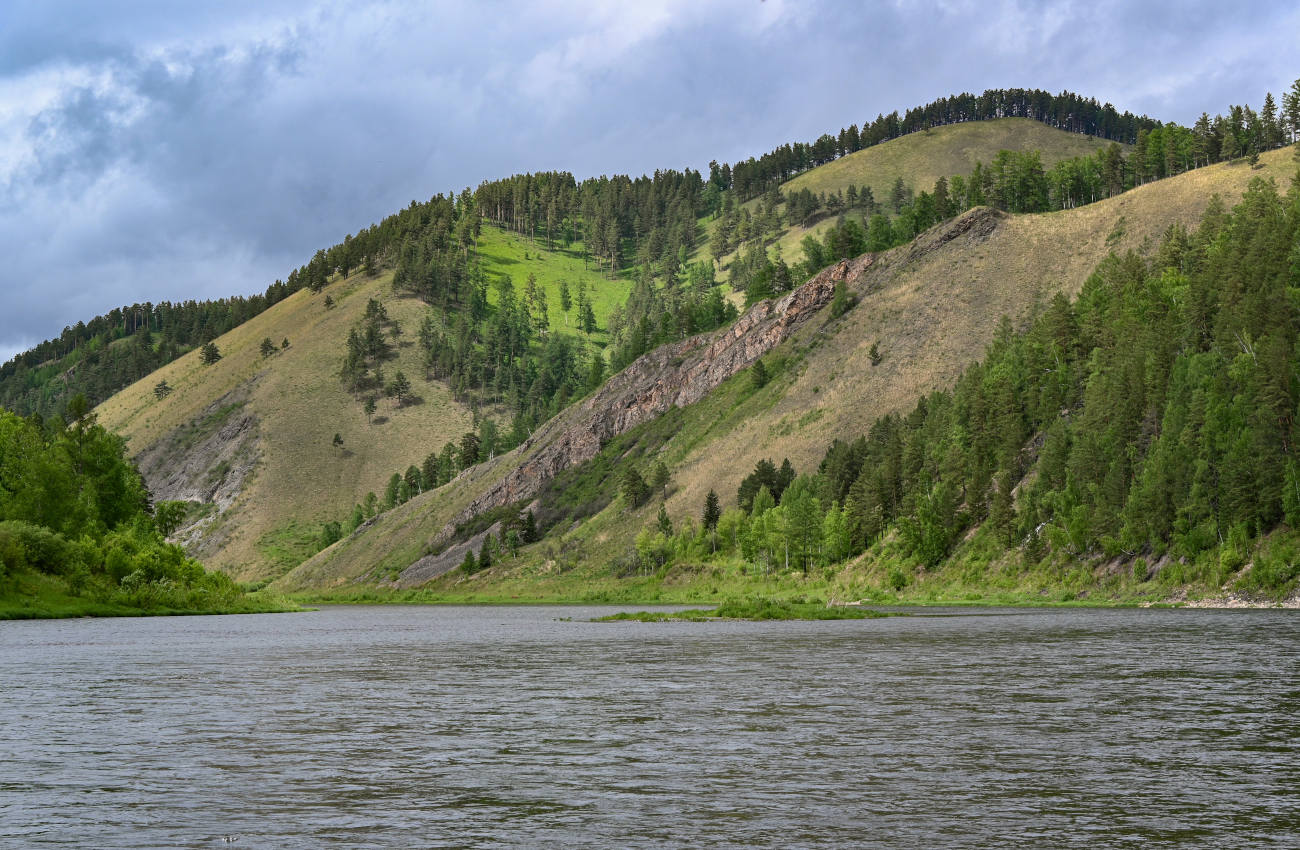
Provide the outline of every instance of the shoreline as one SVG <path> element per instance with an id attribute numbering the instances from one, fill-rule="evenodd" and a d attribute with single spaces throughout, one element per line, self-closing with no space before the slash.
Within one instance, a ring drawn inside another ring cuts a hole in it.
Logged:
<path id="1" fill-rule="evenodd" d="M 1224 610 L 1300 610 L 1300 593 L 1278 601 L 1252 599 L 1236 594 L 1215 597 L 1189 598 L 1184 594 L 1176 594 L 1162 599 L 1124 599 L 1110 600 L 1088 599 L 1062 600 L 1029 598 L 961 599 L 928 598 L 864 599 L 847 602 L 806 600 L 830 608 L 1015 608 L 1175 609 Z M 579 606 L 632 607 L 717 607 L 736 597 L 684 599 L 640 598 L 619 599 L 545 596 L 462 596 L 431 594 L 422 598 L 417 591 L 383 597 L 383 594 L 367 593 L 358 598 L 308 594 L 292 594 L 288 598 L 301 607 L 335 605 L 375 605 L 464 606 L 475 607 L 500 606 L 575 607 Z M 771 599 L 777 598 L 754 593 L 750 598 Z"/>

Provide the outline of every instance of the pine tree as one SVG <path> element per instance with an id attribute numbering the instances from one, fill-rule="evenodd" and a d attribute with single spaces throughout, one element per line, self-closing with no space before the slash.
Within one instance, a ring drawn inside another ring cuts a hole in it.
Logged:
<path id="1" fill-rule="evenodd" d="M 1300 142 L 1300 78 L 1293 83 L 1292 88 L 1283 95 L 1283 104 L 1281 116 L 1281 125 L 1290 140 Z"/>
<path id="2" fill-rule="evenodd" d="M 629 463 L 624 468 L 620 477 L 620 488 L 625 502 L 629 508 L 637 508 L 647 500 L 651 491 L 644 479 L 635 466 Z"/>
<path id="3" fill-rule="evenodd" d="M 276 347 L 270 338 L 266 336 L 260 344 L 260 353 L 263 358 L 268 357 L 276 351 Z"/>
<path id="4" fill-rule="evenodd" d="M 573 305 L 569 288 L 566 280 L 562 279 L 559 284 L 560 305 L 565 317 L 566 327 L 568 323 L 568 313 Z"/>
<path id="5" fill-rule="evenodd" d="M 758 390 L 763 388 L 769 382 L 769 375 L 765 365 L 760 357 L 754 363 L 750 369 L 750 385 L 752 390 Z"/>
<path id="6" fill-rule="evenodd" d="M 478 435 L 471 431 L 467 431 L 462 437 L 460 443 L 459 461 L 461 469 L 466 469 L 478 462 L 481 442 Z"/>
<path id="7" fill-rule="evenodd" d="M 411 384 L 402 371 L 399 370 L 395 375 L 391 383 L 388 388 L 388 394 L 395 398 L 397 407 L 401 407 L 410 399 L 411 391 Z"/>
<path id="8" fill-rule="evenodd" d="M 670 473 L 665 463 L 661 459 L 655 463 L 652 469 L 652 474 L 650 484 L 652 489 L 659 492 L 662 498 L 666 498 L 667 494 L 667 488 L 670 481 Z"/>
<path id="9" fill-rule="evenodd" d="M 208 341 L 202 346 L 200 352 L 200 356 L 201 362 L 205 365 L 212 365 L 219 361 L 222 356 L 218 348 L 214 342 Z"/>
<path id="10" fill-rule="evenodd" d="M 716 492 L 711 489 L 706 496 L 702 519 L 702 525 L 710 534 L 712 550 L 716 553 L 717 549 L 717 528 L 721 515 L 719 502 Z"/>
<path id="11" fill-rule="evenodd" d="M 718 497 L 715 491 L 711 489 L 706 496 L 705 504 L 702 519 L 702 524 L 705 529 L 711 531 L 715 530 L 721 517 L 721 511 Z"/>
<path id="12" fill-rule="evenodd" d="M 671 537 L 673 533 L 673 526 L 670 518 L 667 513 L 665 503 L 661 502 L 659 508 L 657 519 L 657 527 L 660 533 L 666 537 Z"/>

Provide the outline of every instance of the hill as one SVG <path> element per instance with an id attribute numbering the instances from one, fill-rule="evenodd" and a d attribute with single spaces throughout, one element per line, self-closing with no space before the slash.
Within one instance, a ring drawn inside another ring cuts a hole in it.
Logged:
<path id="1" fill-rule="evenodd" d="M 445 381 L 427 379 L 416 334 L 430 308 L 417 299 L 393 294 L 391 271 L 372 276 L 360 271 L 334 278 L 317 293 L 303 288 L 215 340 L 222 359 L 205 366 L 196 349 L 111 397 L 96 410 L 103 424 L 126 437 L 156 500 L 185 500 L 193 506 L 181 535 L 194 555 L 244 581 L 274 578 L 316 551 L 325 523 L 341 521 L 372 492 L 380 498 L 391 475 L 421 464 L 427 455 L 477 427 L 479 417 L 495 418 L 504 431 L 510 422 L 499 406 L 476 411 L 452 395 Z M 565 327 L 558 281 L 587 286 L 599 325 L 626 296 L 628 284 L 585 267 L 576 251 L 543 251 L 526 238 L 488 227 L 479 242 L 483 268 L 490 279 L 510 278 L 521 291 L 531 273 L 546 294 L 552 326 Z M 389 377 L 400 371 L 414 383 L 413 398 L 404 405 L 381 397 L 375 415 L 367 416 L 358 395 L 348 392 L 340 377 L 348 332 L 361 321 L 371 299 L 380 302 L 401 331 L 393 358 L 382 365 Z M 276 348 L 268 357 L 260 349 L 267 338 Z M 594 344 L 603 343 L 603 330 L 591 335 Z M 169 389 L 164 396 L 155 391 L 161 382 Z"/>
<path id="2" fill-rule="evenodd" d="M 1060 160 L 1090 155 L 1110 143 L 1106 140 L 1054 128 L 1027 118 L 1005 118 L 997 120 L 965 122 L 928 129 L 849 154 L 820 167 L 797 176 L 781 186 L 785 193 L 806 189 L 818 194 L 845 190 L 850 185 L 870 187 L 878 200 L 887 199 L 895 179 L 900 178 L 915 190 L 929 189 L 941 177 L 969 174 L 977 163 L 989 164 L 1000 150 L 1040 151 L 1044 166 L 1049 168 Z"/>
<path id="3" fill-rule="evenodd" d="M 327 276 L 319 256 L 297 273 L 292 293 L 215 341 L 223 359 L 204 367 L 196 349 L 132 385 L 100 406 L 102 421 L 126 435 L 157 500 L 189 501 L 191 510 L 180 537 L 196 555 L 244 580 L 268 580 L 299 564 L 329 539 L 326 525 L 339 523 L 346 534 L 357 504 L 382 503 L 390 480 L 491 419 L 499 433 L 512 428 L 511 412 L 499 403 L 481 407 L 470 397 L 456 397 L 445 378 L 430 381 L 415 336 L 429 310 L 419 300 L 393 293 L 394 272 L 355 271 Z M 516 293 L 525 293 L 530 276 L 536 280 L 550 328 L 580 340 L 591 352 L 610 345 L 610 316 L 624 316 L 623 345 L 605 359 L 638 352 L 626 329 L 633 313 L 622 309 L 634 287 L 631 271 L 612 276 L 598 269 L 604 248 L 589 251 L 572 226 L 556 228 L 571 238 L 552 243 L 516 232 L 517 216 L 507 206 L 498 226 L 485 225 L 473 248 L 489 305 L 497 305 L 497 280 L 510 279 Z M 1005 119 L 983 128 L 964 123 L 916 133 L 854 153 L 799 178 L 814 181 L 825 168 L 859 179 L 870 161 L 906 167 L 911 178 L 926 172 L 923 160 L 934 157 L 939 172 L 1009 145 L 1035 143 L 1048 147 L 1047 162 L 1090 148 L 1087 139 L 1025 119 Z M 381 302 L 404 333 L 384 371 L 389 378 L 399 371 L 416 383 L 414 404 L 381 403 L 376 417 L 367 417 L 357 394 L 347 392 L 339 376 L 348 331 L 359 324 L 371 299 Z M 592 334 L 579 333 L 576 309 L 562 310 L 561 281 L 574 293 L 587 292 L 597 323 Z M 548 175 L 502 182 L 515 195 L 524 179 L 527 190 L 562 191 L 572 178 Z M 377 245 L 395 242 L 389 222 L 411 219 L 415 206 L 367 232 Z M 484 210 L 515 198 L 496 191 L 498 184 L 486 184 L 478 193 Z M 355 240 L 330 250 L 349 257 L 352 270 L 363 265 Z M 600 182 L 590 192 L 602 199 L 619 185 Z M 259 351 L 266 338 L 278 347 L 269 357 Z M 925 147 L 923 156 L 905 153 L 913 144 Z M 638 310 L 649 313 L 653 307 L 642 298 Z M 161 382 L 170 392 L 161 396 L 155 392 Z M 367 507 L 361 519 L 371 519 L 375 510 Z M 424 218 L 402 228 L 419 228 Z"/>
<path id="4" fill-rule="evenodd" d="M 878 205 L 887 205 L 895 183 L 899 178 L 911 192 L 930 191 L 940 178 L 967 177 L 979 162 L 987 167 L 1001 151 L 1037 151 L 1046 170 L 1061 161 L 1091 155 L 1112 143 L 1105 139 L 1064 131 L 1028 118 L 1007 118 L 946 125 L 916 132 L 856 151 L 792 178 L 780 187 L 784 196 L 805 190 L 817 195 L 843 193 L 851 187 L 870 189 Z M 835 224 L 835 215 L 825 215 L 810 225 L 790 221 L 775 241 L 783 256 L 791 262 L 802 257 L 800 243 L 808 234 L 820 238 Z M 861 222 L 864 214 L 859 209 L 848 214 Z M 759 202 L 753 200 L 746 206 L 756 211 Z M 710 222 L 710 233 L 718 225 Z M 1131 147 L 1120 145 L 1126 153 Z M 731 254 L 723 260 L 729 265 Z"/>
<path id="5" fill-rule="evenodd" d="M 1152 183 L 1093 205 L 1053 213 L 1013 216 L 979 208 L 929 230 L 912 243 L 841 270 L 847 286 L 859 299 L 857 306 L 834 320 L 825 304 L 788 334 L 751 339 L 728 363 L 729 377 L 708 395 L 682 407 L 659 398 L 672 389 L 644 390 L 652 416 L 638 417 L 608 409 L 610 442 L 602 449 L 583 417 L 593 412 L 574 409 L 514 453 L 471 470 L 446 487 L 418 497 L 289 573 L 277 586 L 290 590 L 395 580 L 398 585 L 423 583 L 430 574 L 410 567 L 424 557 L 426 566 L 449 553 L 458 540 L 465 549 L 480 545 L 475 533 L 524 506 L 564 519 L 563 493 L 543 485 L 553 475 L 561 473 L 563 486 L 602 494 L 603 509 L 581 524 L 558 523 L 542 542 L 523 549 L 510 564 L 470 578 L 452 571 L 434 584 L 445 589 L 508 588 L 513 581 L 598 588 L 618 574 L 641 529 L 653 524 L 652 505 L 628 513 L 610 491 L 609 480 L 621 461 L 653 458 L 666 462 L 674 478 L 665 504 L 669 521 L 678 525 L 697 517 L 709 488 L 734 505 L 734 486 L 760 459 L 787 457 L 799 472 L 814 468 L 832 439 L 857 437 L 881 414 L 911 409 L 920 395 L 950 385 L 992 340 L 1002 315 L 1023 328 L 1058 293 L 1073 295 L 1100 261 L 1113 252 L 1150 253 L 1171 224 L 1193 227 L 1216 192 L 1232 204 L 1253 177 L 1266 176 L 1285 183 L 1294 169 L 1289 149 L 1263 154 L 1258 170 L 1241 161 L 1215 165 Z M 633 365 L 627 375 L 685 374 L 707 366 L 700 355 L 720 340 L 740 338 L 733 328 L 677 352 L 661 352 Z M 767 386 L 754 391 L 738 371 L 761 354 L 770 361 L 773 378 Z M 563 453 L 575 459 L 574 446 L 586 446 L 576 467 L 556 461 Z M 758 321 L 751 316 L 741 318 L 737 328 Z M 825 281 L 808 285 L 825 293 Z M 870 354 L 878 342 L 879 364 Z"/>

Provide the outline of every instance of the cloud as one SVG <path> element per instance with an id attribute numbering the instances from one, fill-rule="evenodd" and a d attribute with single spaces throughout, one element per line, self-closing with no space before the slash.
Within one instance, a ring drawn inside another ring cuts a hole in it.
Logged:
<path id="1" fill-rule="evenodd" d="M 415 200 L 523 170 L 566 169 L 582 176 L 731 161 L 954 92 L 1000 86 L 1067 88 L 1159 117 L 1185 122 L 1284 87 L 1296 69 L 1300 12 L 1281 2 L 1242 12 L 1221 3 L 900 2 L 865 7 L 831 2 L 661 0 L 622 4 L 575 0 L 514 4 L 493 0 L 428 3 L 382 0 L 361 3 L 234 0 L 215 6 L 144 0 L 106 5 L 49 0 L 0 9 L 0 241 L 9 251 L 0 282 L 0 357 L 71 324 L 131 301 L 214 297 L 259 291 L 322 248 Z"/>

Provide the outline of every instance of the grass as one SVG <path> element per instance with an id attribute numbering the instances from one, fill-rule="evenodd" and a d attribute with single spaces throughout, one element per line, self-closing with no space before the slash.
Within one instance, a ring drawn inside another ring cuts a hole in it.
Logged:
<path id="1" fill-rule="evenodd" d="M 193 351 L 112 397 L 97 408 L 102 424 L 127 436 L 131 453 L 138 453 L 176 429 L 188 429 L 213 402 L 235 391 L 247 398 L 244 409 L 256 416 L 259 462 L 254 474 L 222 522 L 231 535 L 204 561 L 242 580 L 260 579 L 284 569 L 283 562 L 267 561 L 262 548 L 290 522 L 304 526 L 345 519 L 353 504 L 362 500 L 367 491 L 381 492 L 388 477 L 473 427 L 471 410 L 453 400 L 445 385 L 425 381 L 415 338 L 426 307 L 416 300 L 392 295 L 390 275 L 355 276 L 331 282 L 320 294 L 302 290 L 216 340 L 223 358 L 212 366 L 203 366 Z M 371 297 L 380 299 L 403 328 L 396 359 L 384 365 L 387 376 L 402 369 L 414 384 L 418 402 L 399 409 L 385 399 L 369 424 L 359 400 L 348 393 L 338 377 L 346 336 Z M 287 337 L 291 346 L 263 359 L 258 346 L 266 336 L 278 344 Z M 152 388 L 161 377 L 174 391 L 162 400 L 154 399 Z M 331 444 L 336 431 L 345 440 L 341 449 Z M 323 301 L 328 294 L 337 306 L 326 310 Z"/>
<path id="2" fill-rule="evenodd" d="M 939 177 L 967 176 L 978 161 L 988 165 L 1000 150 L 1041 151 L 1043 164 L 1047 168 L 1064 159 L 1088 155 L 1111 144 L 1107 140 L 1064 131 L 1027 118 L 1005 118 L 991 121 L 977 121 L 948 125 L 914 133 L 861 150 L 794 177 L 782 187 L 786 192 L 805 189 L 817 193 L 844 190 L 849 184 L 870 186 L 877 202 L 887 203 L 895 180 L 900 176 L 915 192 L 931 190 Z"/>
<path id="3" fill-rule="evenodd" d="M 645 622 L 729 620 L 766 621 L 781 620 L 844 620 L 878 618 L 891 615 L 873 609 L 854 606 L 829 606 L 824 604 L 760 598 L 729 599 L 712 609 L 691 609 L 674 612 L 657 612 L 653 611 L 627 612 L 596 618 L 596 622 L 633 621 Z"/>
<path id="4" fill-rule="evenodd" d="M 235 602 L 196 607 L 138 606 L 100 597 L 91 592 L 73 593 L 61 578 L 25 570 L 17 575 L 7 576 L 0 588 L 0 620 L 25 619 L 55 619 L 81 617 L 151 616 L 288 612 L 300 610 L 296 604 L 280 596 L 268 594 L 246 594 Z"/>
<path id="5" fill-rule="evenodd" d="M 517 297 L 522 299 L 529 273 L 535 275 L 539 288 L 545 292 L 550 328 L 571 333 L 580 338 L 587 337 L 577 329 L 577 286 L 584 283 L 596 317 L 598 329 L 590 337 L 591 342 L 603 348 L 608 342 L 607 325 L 608 317 L 614 308 L 623 306 L 632 285 L 625 273 L 611 277 L 599 271 L 593 262 L 584 262 L 580 242 L 566 248 L 557 242 L 555 251 L 546 250 L 544 240 L 537 240 L 489 225 L 484 225 L 478 249 L 485 270 L 489 276 L 508 276 L 512 281 Z M 560 280 L 567 281 L 573 304 L 566 320 L 560 297 Z M 495 287 L 489 287 L 489 301 L 495 304 L 496 296 Z"/>

